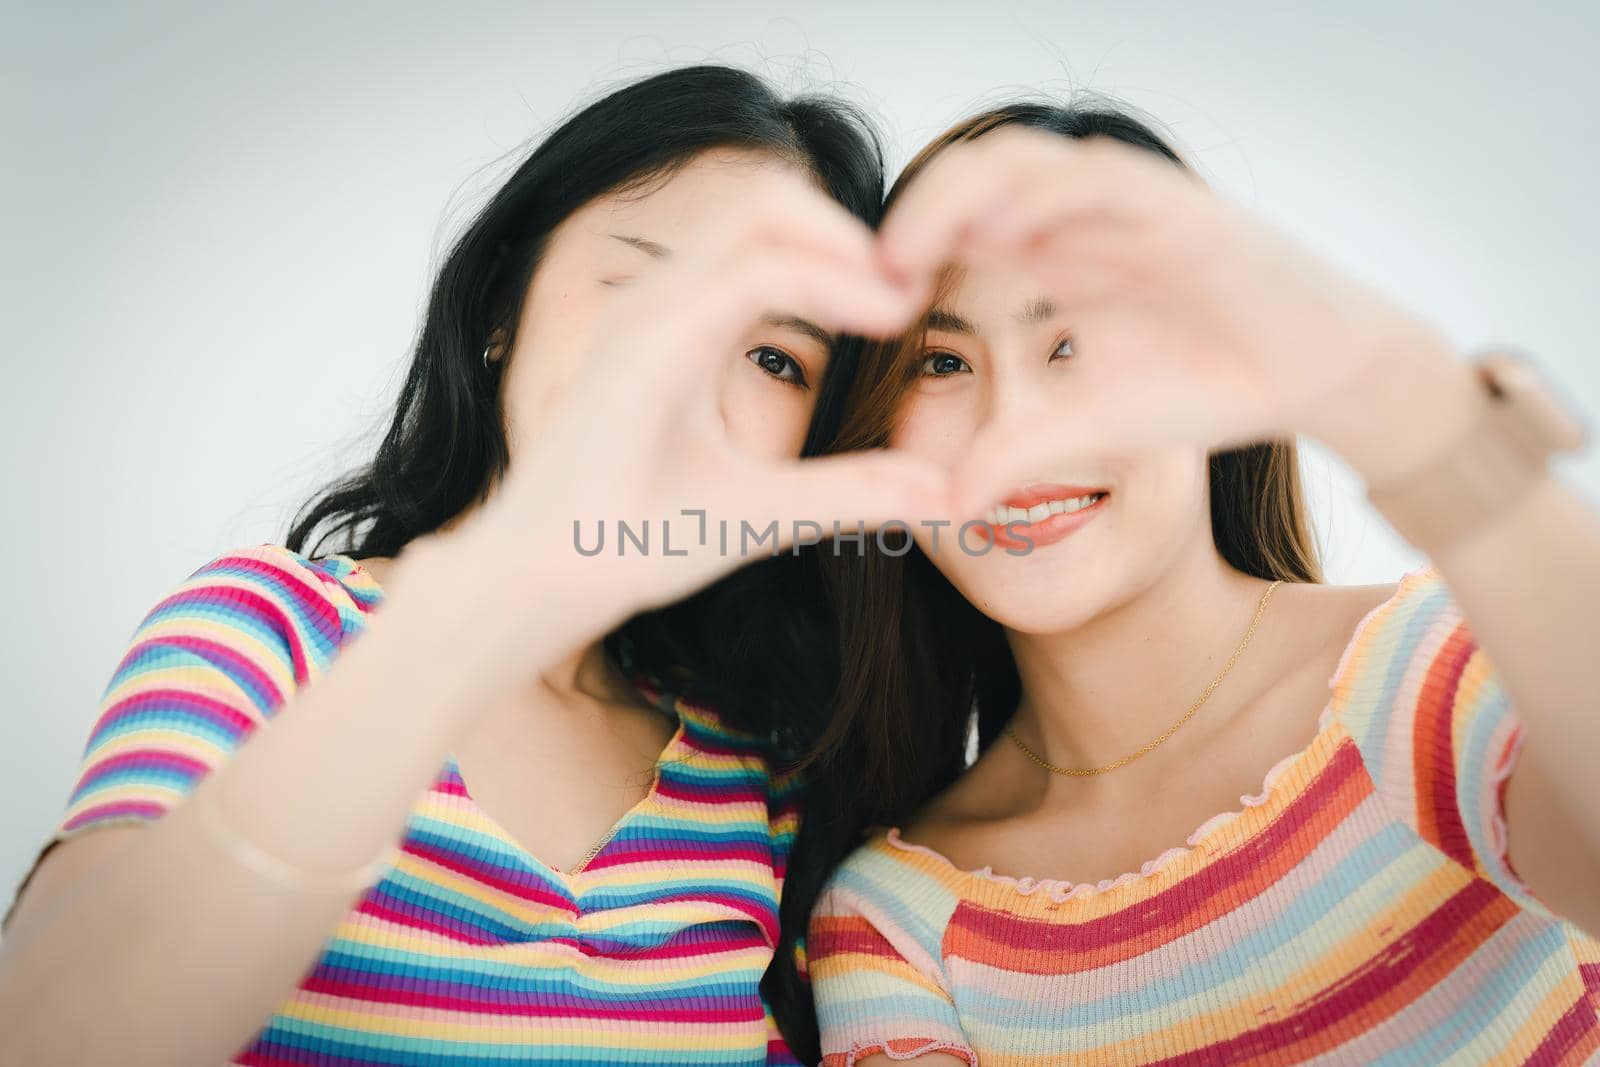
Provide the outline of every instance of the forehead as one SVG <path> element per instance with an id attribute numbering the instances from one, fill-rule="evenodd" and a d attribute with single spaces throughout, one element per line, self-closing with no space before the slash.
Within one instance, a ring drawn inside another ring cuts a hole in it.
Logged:
<path id="1" fill-rule="evenodd" d="M 947 273 L 934 306 L 934 328 L 939 328 L 937 320 L 955 318 L 983 333 L 1034 324 L 1056 316 L 1057 307 L 1039 282 L 1024 270 L 1006 265 L 985 263 L 965 266 Z"/>
<path id="2" fill-rule="evenodd" d="M 644 236 L 661 245 L 674 246 L 709 222 L 725 215 L 729 204 L 748 198 L 761 188 L 792 179 L 797 168 L 769 152 L 732 149 L 712 149 L 700 153 L 665 175 L 653 176 L 631 187 L 606 193 L 587 204 L 569 220 L 590 231 L 606 234 L 620 232 Z"/>

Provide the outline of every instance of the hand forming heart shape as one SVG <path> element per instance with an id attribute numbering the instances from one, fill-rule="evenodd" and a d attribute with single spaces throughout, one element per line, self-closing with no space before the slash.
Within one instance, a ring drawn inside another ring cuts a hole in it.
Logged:
<path id="1" fill-rule="evenodd" d="M 965 522 L 1045 464 L 1079 452 L 1130 451 L 1179 443 L 1217 447 L 1303 431 L 1322 436 L 1366 472 L 1403 461 L 1431 437 L 1425 411 L 1412 411 L 1418 390 L 1431 389 L 1457 367 L 1438 331 L 1161 160 L 1103 138 L 1075 142 L 1033 131 L 1009 129 L 945 150 L 897 201 L 878 237 L 797 175 L 778 176 L 742 203 L 729 205 L 716 236 L 619 295 L 608 331 L 588 360 L 566 407 L 540 429 L 539 443 L 485 508 L 486 536 L 526 546 L 527 574 L 508 575 L 510 587 L 540 588 L 539 611 L 549 611 L 550 576 L 575 562 L 572 521 L 602 516 L 670 517 L 692 507 L 709 521 L 778 528 L 778 542 L 756 541 L 767 553 L 791 542 L 802 524 L 824 531 L 930 519 Z M 1080 361 L 1071 395 L 1044 425 L 986 429 L 955 471 L 889 449 L 798 461 L 747 456 L 733 446 L 705 386 L 713 360 L 747 324 L 774 307 L 790 308 L 832 328 L 880 336 L 906 329 L 926 307 L 946 263 L 998 261 L 1029 271 L 1072 316 L 1075 336 L 1094 357 Z M 590 559 L 570 605 L 575 641 L 699 588 L 746 557 L 749 543 L 705 536 L 668 556 Z M 596 434 L 595 426 L 625 427 L 621 433 Z"/>
<path id="2" fill-rule="evenodd" d="M 1102 136 L 1076 141 L 1014 126 L 944 150 L 912 182 L 886 218 L 879 241 L 880 255 L 893 274 L 930 293 L 938 268 L 949 262 L 1004 263 L 1031 274 L 1069 314 L 1076 356 L 1070 396 L 1052 397 L 1048 423 L 992 427 L 981 434 L 955 476 L 959 509 L 972 514 L 1052 461 L 1081 452 L 1118 453 L 1181 443 L 1216 448 L 1307 432 L 1333 446 L 1370 478 L 1401 468 L 1436 437 L 1427 402 L 1470 388 L 1445 339 L 1435 328 L 1207 188 L 1187 172 L 1152 154 Z M 1455 415 L 1449 405 L 1435 402 L 1432 413 L 1442 420 Z"/>

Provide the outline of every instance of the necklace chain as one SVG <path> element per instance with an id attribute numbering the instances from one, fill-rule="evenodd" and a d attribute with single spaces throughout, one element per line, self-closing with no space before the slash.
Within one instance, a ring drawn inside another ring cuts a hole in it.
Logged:
<path id="1" fill-rule="evenodd" d="M 1182 716 L 1166 730 L 1138 750 L 1111 763 L 1092 768 L 1067 768 L 1050 763 L 1024 743 L 1009 723 L 1004 727 L 1005 732 L 1022 753 L 1039 766 L 1052 773 L 1071 777 L 1086 777 L 1102 774 L 1119 768 L 1148 753 L 1168 739 L 1198 711 L 1230 672 L 1235 663 L 1248 646 L 1276 587 L 1283 583 L 1280 579 L 1273 581 L 1263 593 L 1254 617 L 1242 640 L 1220 672 Z"/>

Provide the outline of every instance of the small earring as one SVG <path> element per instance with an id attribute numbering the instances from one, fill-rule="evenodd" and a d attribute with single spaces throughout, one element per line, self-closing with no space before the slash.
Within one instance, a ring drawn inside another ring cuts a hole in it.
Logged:
<path id="1" fill-rule="evenodd" d="M 491 369 L 490 351 L 493 345 L 487 345 L 484 349 L 482 355 L 482 359 L 485 370 L 490 370 Z"/>

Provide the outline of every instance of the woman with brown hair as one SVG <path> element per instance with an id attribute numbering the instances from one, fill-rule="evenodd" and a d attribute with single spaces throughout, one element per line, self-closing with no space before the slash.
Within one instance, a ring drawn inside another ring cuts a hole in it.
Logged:
<path id="1" fill-rule="evenodd" d="M 1583 435 L 1523 362 L 1497 352 L 1462 361 L 1439 331 L 1209 192 L 1155 133 L 1120 110 L 1037 105 L 1004 107 L 958 126 L 921 153 L 894 189 L 880 242 L 890 266 L 935 294 L 921 328 L 863 365 L 840 447 L 892 444 L 951 470 L 978 519 L 957 528 L 923 524 L 836 581 L 846 652 L 838 738 L 880 786 L 879 829 L 832 877 L 815 910 L 807 949 L 827 1064 L 1287 1062 L 1586 1062 L 1600 1053 L 1600 806 L 1591 769 L 1600 753 L 1600 718 L 1590 666 L 1600 654 L 1600 520 L 1546 465 Z M 1431 562 L 1384 586 L 1324 585 L 1304 515 L 1293 437 L 1316 436 L 1364 475 L 1372 502 Z M 962 769 L 975 711 L 979 755 Z"/>

